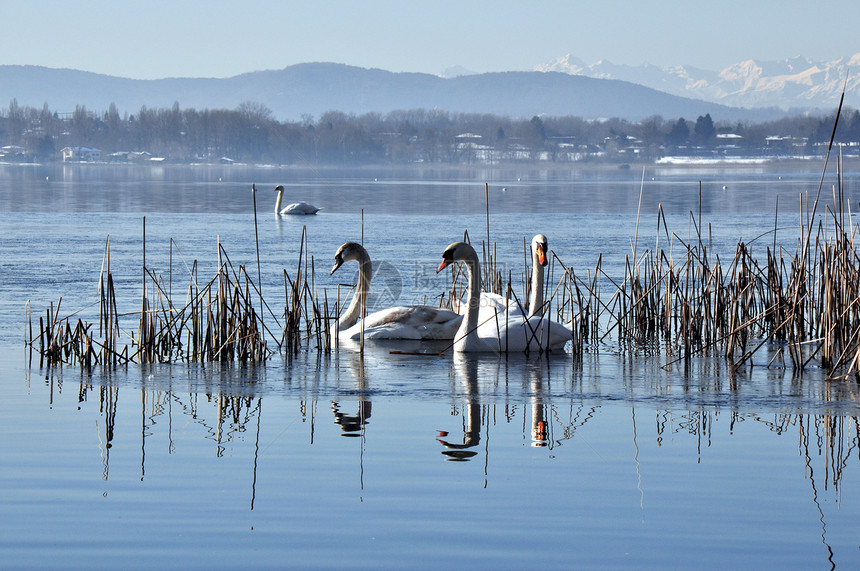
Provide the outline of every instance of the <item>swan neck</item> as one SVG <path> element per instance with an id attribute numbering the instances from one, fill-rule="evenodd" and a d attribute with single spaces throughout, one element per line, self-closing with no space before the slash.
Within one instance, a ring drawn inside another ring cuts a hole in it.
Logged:
<path id="1" fill-rule="evenodd" d="M 531 281 L 531 289 L 529 305 L 529 316 L 538 315 L 543 316 L 543 310 L 544 267 L 540 264 L 537 253 L 533 252 L 533 261 Z"/>
<path id="2" fill-rule="evenodd" d="M 477 336 L 476 329 L 478 325 L 481 293 L 480 272 L 479 260 L 476 253 L 462 260 L 466 267 L 468 282 L 468 289 L 467 300 L 468 308 L 466 316 L 461 325 L 460 330 L 462 333 L 466 333 L 470 336 Z"/>
<path id="3" fill-rule="evenodd" d="M 356 259 L 359 266 L 359 274 L 355 292 L 351 302 L 347 309 L 338 321 L 338 331 L 343 331 L 357 323 L 362 316 L 362 311 L 366 312 L 366 306 L 370 283 L 372 276 L 372 263 L 369 256 L 366 252 L 360 252 Z"/>
<path id="4" fill-rule="evenodd" d="M 280 211 L 281 201 L 282 201 L 283 191 L 278 191 L 277 194 L 275 206 L 275 212 L 277 215 Z"/>

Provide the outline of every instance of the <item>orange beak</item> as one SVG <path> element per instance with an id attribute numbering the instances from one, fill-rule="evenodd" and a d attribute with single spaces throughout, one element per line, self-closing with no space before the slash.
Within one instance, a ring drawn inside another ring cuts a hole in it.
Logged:
<path id="1" fill-rule="evenodd" d="M 451 261 L 446 259 L 443 259 L 437 270 L 437 273 L 441 271 L 451 263 Z"/>
<path id="2" fill-rule="evenodd" d="M 542 247 L 538 246 L 537 248 L 538 254 L 538 259 L 541 266 L 546 266 L 547 264 L 547 260 L 546 255 Z"/>

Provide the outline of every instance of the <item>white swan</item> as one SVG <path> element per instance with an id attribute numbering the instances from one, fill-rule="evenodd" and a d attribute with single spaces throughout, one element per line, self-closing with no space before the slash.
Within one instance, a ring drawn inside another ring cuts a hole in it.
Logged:
<path id="1" fill-rule="evenodd" d="M 463 242 L 456 242 L 449 245 L 443 253 L 443 259 L 437 272 L 457 261 L 462 261 L 466 268 L 468 277 L 467 312 L 456 334 L 453 350 L 460 352 L 494 352 L 543 351 L 560 350 L 571 337 L 571 331 L 561 324 L 537 315 L 529 317 L 501 313 L 483 323 L 479 321 L 481 288 L 480 281 L 480 263 L 474 248 Z"/>
<path id="2" fill-rule="evenodd" d="M 282 209 L 280 208 L 284 191 L 283 185 L 279 185 L 273 190 L 278 193 L 277 195 L 275 206 L 275 213 L 279 215 L 314 215 L 321 209 L 305 202 L 292 203 Z"/>
<path id="3" fill-rule="evenodd" d="M 415 306 L 398 306 L 376 311 L 366 316 L 364 320 L 364 331 L 365 339 L 429 339 L 448 340 L 453 339 L 462 319 L 457 313 L 432 306 L 417 305 Z M 359 275 L 355 293 L 349 306 L 337 322 L 338 339 L 360 339 L 361 331 L 361 312 L 366 303 L 372 275 L 372 263 L 366 251 L 359 243 L 347 242 L 340 247 L 335 256 L 335 263 L 331 271 L 332 275 L 345 261 L 356 260 L 359 266 Z"/>

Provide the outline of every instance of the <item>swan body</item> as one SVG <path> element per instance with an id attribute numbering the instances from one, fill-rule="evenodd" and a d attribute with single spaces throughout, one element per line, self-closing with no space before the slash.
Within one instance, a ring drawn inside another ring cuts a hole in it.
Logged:
<path id="1" fill-rule="evenodd" d="M 365 316 L 364 321 L 364 331 L 365 339 L 431 339 L 448 340 L 453 339 L 463 317 L 452 311 L 423 305 L 397 306 L 377 311 Z M 372 263 L 366 251 L 359 243 L 347 242 L 340 247 L 335 256 L 335 264 L 331 271 L 332 275 L 345 261 L 356 260 L 359 266 L 359 277 L 355 293 L 349 306 L 337 322 L 338 339 L 360 339 L 362 326 L 361 311 L 366 304 L 372 273 Z"/>
<path id="2" fill-rule="evenodd" d="M 480 264 L 477 254 L 471 246 L 463 242 L 456 242 L 449 245 L 443 253 L 443 260 L 437 272 L 457 261 L 463 262 L 466 268 L 468 277 L 467 312 L 457 331 L 453 347 L 456 352 L 521 352 L 561 350 L 571 337 L 571 331 L 561 324 L 545 318 L 540 314 L 529 315 L 500 313 L 483 322 L 480 319 L 481 286 L 480 281 Z M 533 307 L 537 308 L 538 303 L 532 303 Z"/>
<path id="3" fill-rule="evenodd" d="M 273 190 L 278 193 L 277 195 L 275 206 L 275 213 L 279 215 L 314 215 L 321 209 L 306 202 L 300 202 L 289 204 L 281 210 L 281 204 L 284 191 L 283 185 L 279 185 Z"/>
<path id="4" fill-rule="evenodd" d="M 398 339 L 421 340 L 449 340 L 453 339 L 463 317 L 450 311 L 429 306 L 396 306 L 368 314 L 365 319 L 365 339 Z M 359 340 L 361 333 L 361 325 L 360 321 L 338 334 L 340 339 Z"/>

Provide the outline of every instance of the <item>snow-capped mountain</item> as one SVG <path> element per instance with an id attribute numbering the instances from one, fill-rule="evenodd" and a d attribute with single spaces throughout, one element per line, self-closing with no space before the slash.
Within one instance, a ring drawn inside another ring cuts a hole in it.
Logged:
<path id="1" fill-rule="evenodd" d="M 596 78 L 621 80 L 635 83 L 675 95 L 714 102 L 729 106 L 749 108 L 776 107 L 784 109 L 801 108 L 827 109 L 837 106 L 844 85 L 846 89 L 846 104 L 856 108 L 860 105 L 860 53 L 828 62 L 817 62 L 807 58 L 799 57 L 773 62 L 742 61 L 717 72 L 686 66 L 670 66 L 662 67 L 651 65 L 633 66 L 617 65 L 607 61 L 600 61 L 589 65 L 570 55 L 562 56 L 552 63 L 536 66 L 535 71 L 554 71 Z"/>

